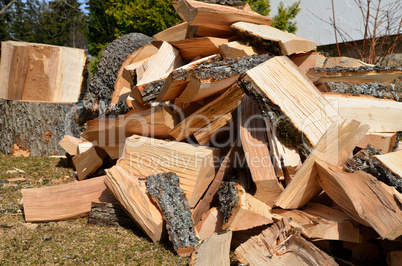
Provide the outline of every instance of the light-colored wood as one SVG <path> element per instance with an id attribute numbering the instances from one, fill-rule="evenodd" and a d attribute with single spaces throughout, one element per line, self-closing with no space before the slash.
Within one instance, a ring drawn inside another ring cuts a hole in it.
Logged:
<path id="1" fill-rule="evenodd" d="M 194 136 L 199 144 L 203 145 L 207 143 L 211 140 L 212 135 L 213 135 L 219 131 L 219 130 L 227 125 L 230 126 L 228 127 L 233 126 L 232 116 L 231 112 L 227 114 L 222 116 L 213 122 L 195 132 L 194 131 Z"/>
<path id="2" fill-rule="evenodd" d="M 196 224 L 196 228 L 200 239 L 203 240 L 207 239 L 210 236 L 214 233 L 218 233 L 223 231 L 222 227 L 223 223 L 223 214 L 218 208 L 214 207 L 207 212 L 202 215 L 202 220 Z"/>
<path id="3" fill-rule="evenodd" d="M 273 20 L 269 17 L 260 15 L 256 12 L 244 10 L 240 10 L 236 8 L 222 5 L 210 4 L 188 0 L 180 0 L 176 10 L 183 20 L 188 22 L 192 26 L 200 26 L 226 32 L 231 32 L 230 26 L 234 23 L 240 21 L 251 22 L 259 24 L 270 25 Z"/>
<path id="4" fill-rule="evenodd" d="M 78 154 L 79 154 L 83 153 L 87 151 L 92 147 L 94 146 L 93 143 L 89 142 L 85 140 L 85 141 L 78 144 Z"/>
<path id="5" fill-rule="evenodd" d="M 260 23 L 249 23 L 245 21 L 235 23 L 230 27 L 244 38 L 244 35 L 249 36 L 253 39 L 258 39 L 262 43 L 266 42 L 271 44 L 276 43 L 280 47 L 280 51 L 282 55 L 289 55 L 294 54 L 305 53 L 316 49 L 317 43 L 309 40 L 304 39 L 294 34 L 283 31 L 267 25 L 257 25 Z"/>
<path id="6" fill-rule="evenodd" d="M 355 84 L 359 84 L 373 82 L 386 83 L 388 84 L 397 78 L 402 74 L 402 70 L 394 69 L 379 69 L 379 70 L 371 68 L 356 68 L 352 69 L 346 68 L 342 68 L 330 69 L 332 70 L 327 72 L 325 68 L 323 69 L 311 69 L 307 72 L 307 76 L 316 84 L 325 83 L 329 81 L 334 82 L 346 82 Z"/>
<path id="7" fill-rule="evenodd" d="M 129 113 L 113 118 L 102 118 L 88 121 L 86 130 L 82 135 L 85 139 L 106 150 L 113 160 L 119 158 L 126 138 L 134 134 L 138 134 L 146 136 L 150 136 L 158 138 L 170 138 L 169 130 L 173 129 L 178 124 L 178 117 L 166 106 L 159 106 L 139 112 Z"/>
<path id="8" fill-rule="evenodd" d="M 315 165 L 315 161 L 319 159 L 333 165 L 343 165 L 351 154 L 356 146 L 367 132 L 368 128 L 368 125 L 363 125 L 356 121 L 350 121 L 352 122 L 338 125 L 334 122 L 322 137 L 315 148 L 295 175 L 290 183 L 279 197 L 275 203 L 278 206 L 284 209 L 296 209 L 301 207 L 320 192 L 321 188 L 316 179 L 317 173 Z"/>
<path id="9" fill-rule="evenodd" d="M 55 186 L 27 189 L 22 189 L 22 193 L 25 219 L 26 222 L 43 222 L 64 220 L 86 216 L 91 211 L 91 203 L 94 202 L 117 203 L 117 202 L 113 195 L 109 192 L 104 184 L 104 176 L 78 182 L 74 182 Z"/>
<path id="10" fill-rule="evenodd" d="M 194 68 L 198 65 L 207 61 L 217 58 L 217 55 L 212 55 L 207 57 L 199 59 L 176 69 L 166 78 L 165 84 L 159 93 L 157 97 L 156 101 L 160 102 L 164 101 L 168 101 L 176 99 L 182 93 L 189 81 L 187 77 L 189 71 Z"/>
<path id="11" fill-rule="evenodd" d="M 153 36 L 155 40 L 160 41 L 177 41 L 186 39 L 188 30 L 188 24 L 187 22 L 183 22 L 181 23 L 173 26 L 165 30 L 158 33 Z"/>
<path id="12" fill-rule="evenodd" d="M 356 171 L 352 173 L 343 172 L 341 168 L 329 165 L 321 161 L 317 161 L 316 164 L 318 172 L 318 179 L 320 185 L 332 200 L 338 204 L 342 209 L 356 221 L 364 225 L 372 227 L 382 238 L 393 240 L 402 235 L 402 210 L 400 207 L 402 200 L 402 195 L 392 187 L 388 186 L 371 175 L 361 171 Z"/>
<path id="13" fill-rule="evenodd" d="M 108 170 L 107 171 L 107 176 L 105 179 L 105 183 L 108 188 L 118 200 L 124 209 L 135 222 L 147 235 L 154 243 L 161 240 L 164 227 L 164 223 L 161 211 L 151 199 L 146 189 L 145 181 L 139 180 L 137 176 L 117 165 Z"/>
<path id="14" fill-rule="evenodd" d="M 354 96 L 337 93 L 324 93 L 325 98 L 337 109 L 340 115 L 349 121 L 354 119 L 370 126 L 369 132 L 391 132 L 402 131 L 402 103 L 392 100 L 375 98 L 371 96 L 362 95 L 360 96 Z"/>
<path id="15" fill-rule="evenodd" d="M 259 47 L 255 46 L 249 45 L 244 41 L 232 41 L 232 42 L 221 44 L 220 49 L 220 51 L 224 58 L 237 58 L 245 56 L 249 56 L 254 55 L 266 53 L 266 51 Z"/>
<path id="16" fill-rule="evenodd" d="M 72 137 L 74 136 L 65 135 L 63 139 L 59 142 L 59 144 L 66 152 L 72 156 L 74 156 L 78 154 L 78 144 L 83 142 L 84 140 L 80 138 Z"/>
<path id="17" fill-rule="evenodd" d="M 232 111 L 239 105 L 241 100 L 245 93 L 235 84 L 224 93 L 215 100 L 206 105 L 202 108 L 195 112 L 184 120 L 174 128 L 168 133 L 176 139 L 176 140 L 180 141 L 191 135 L 199 129 L 204 127 L 208 124 L 213 122 L 221 116 L 226 114 Z"/>
<path id="18" fill-rule="evenodd" d="M 231 261 L 230 260 L 230 244 L 232 236 L 231 230 L 226 232 L 218 233 L 214 233 L 208 238 L 198 247 L 196 252 L 192 254 L 192 259 L 189 265 L 210 266 L 229 266 Z"/>
<path id="19" fill-rule="evenodd" d="M 172 172 L 176 173 L 180 179 L 180 184 L 184 191 L 192 208 L 195 206 L 200 198 L 204 193 L 215 176 L 216 168 L 216 162 L 219 155 L 219 150 L 212 148 L 173 141 L 166 141 L 134 135 L 126 139 L 123 156 L 119 161 L 120 165 L 126 165 L 135 175 L 145 177 L 154 174 Z"/>
<path id="20" fill-rule="evenodd" d="M 347 67 L 352 67 L 354 68 L 362 66 L 373 66 L 375 65 L 368 64 L 360 60 L 354 58 L 346 57 L 330 57 L 326 59 L 324 65 L 322 66 L 315 66 L 318 67 L 322 67 L 327 68 L 338 67 L 342 68 Z"/>
<path id="21" fill-rule="evenodd" d="M 107 157 L 107 153 L 101 148 L 96 146 L 94 146 L 82 153 L 81 153 L 76 156 L 74 156 L 72 160 L 77 172 L 78 178 L 81 181 L 87 179 L 88 177 L 102 166 L 105 158 Z"/>
<path id="22" fill-rule="evenodd" d="M 235 254 L 241 263 L 252 266 L 269 265 L 337 265 L 333 258 L 328 255 L 303 238 L 296 232 L 292 229 L 287 221 L 284 219 L 265 230 L 260 234 L 251 238 L 236 249 Z"/>
<path id="23" fill-rule="evenodd" d="M 400 178 L 402 178 L 402 151 L 395 151 L 397 152 L 392 152 L 387 154 L 379 155 L 378 155 L 373 156 L 379 160 L 379 161 L 396 175 Z"/>
<path id="24" fill-rule="evenodd" d="M 242 78 L 242 85 L 247 91 L 251 91 L 259 97 L 267 99 L 266 105 L 276 105 L 276 109 L 280 108 L 278 116 L 282 119 L 282 114 L 290 119 L 291 122 L 296 129 L 302 132 L 313 147 L 315 146 L 330 124 L 334 122 L 342 122 L 343 120 L 336 111 L 305 75 L 302 74 L 297 66 L 285 56 L 277 56 L 247 71 L 247 75 Z"/>
<path id="25" fill-rule="evenodd" d="M 170 44 L 179 51 L 181 56 L 185 60 L 190 61 L 198 56 L 205 57 L 219 53 L 219 48 L 221 44 L 229 43 L 227 38 L 203 37 L 199 38 L 194 38 L 176 41 L 169 41 L 169 45 Z"/>
<path id="26" fill-rule="evenodd" d="M 247 162 L 248 167 L 250 170 L 253 181 L 256 186 L 256 192 L 253 196 L 273 208 L 275 201 L 283 191 L 283 187 L 279 182 L 276 176 L 271 160 L 270 152 L 268 148 L 268 142 L 265 122 L 261 112 L 257 104 L 248 96 L 244 96 L 241 105 L 240 137 L 242 145 Z"/>
<path id="27" fill-rule="evenodd" d="M 307 73 L 309 69 L 317 67 L 321 68 L 324 64 L 326 57 L 316 52 L 307 52 L 309 53 L 291 55 L 289 58 L 295 65 L 297 65 L 302 73 L 305 74 Z"/>
<path id="28" fill-rule="evenodd" d="M 397 136 L 396 132 L 392 133 L 370 133 L 365 135 L 364 137 L 357 146 L 357 147 L 362 148 L 364 148 L 369 144 L 381 150 L 385 153 L 391 152 L 392 148 L 396 146 Z"/>
<path id="29" fill-rule="evenodd" d="M 359 243 L 360 241 L 360 235 L 359 228 L 355 223 L 351 222 L 351 218 L 342 211 L 316 203 L 309 203 L 301 210 L 292 210 L 272 209 L 272 216 L 274 220 L 279 220 L 283 218 L 291 218 L 290 224 L 292 228 L 296 228 L 301 231 L 302 234 L 310 239 L 315 239 L 338 240 Z"/>
<path id="30" fill-rule="evenodd" d="M 86 58 L 85 50 L 58 46 L 22 42 L 8 41 L 2 43 L 2 53 L 0 67 L 0 82 L 2 85 L 0 91 L 0 98 L 8 100 L 16 100 L 42 102 L 67 103 L 77 102 L 81 91 L 82 73 L 85 66 Z"/>

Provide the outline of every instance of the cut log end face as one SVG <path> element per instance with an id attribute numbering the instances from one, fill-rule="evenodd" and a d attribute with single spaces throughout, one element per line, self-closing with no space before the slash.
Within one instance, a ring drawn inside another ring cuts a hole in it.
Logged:
<path id="1" fill-rule="evenodd" d="M 239 205 L 239 199 L 240 201 L 238 186 L 237 188 L 238 183 L 235 181 L 238 179 L 237 170 L 232 170 L 227 177 L 222 183 L 217 192 L 221 208 L 220 209 L 224 216 L 224 219 L 223 223 L 226 224 L 234 211 Z"/>
<path id="2" fill-rule="evenodd" d="M 166 226 L 171 240 L 176 251 L 183 250 L 198 246 L 199 240 L 195 233 L 194 227 L 194 223 L 191 217 L 190 206 L 183 191 L 179 186 L 179 177 L 174 173 L 165 173 L 148 176 L 146 181 L 147 191 L 157 203 L 160 208 L 167 223 Z"/>

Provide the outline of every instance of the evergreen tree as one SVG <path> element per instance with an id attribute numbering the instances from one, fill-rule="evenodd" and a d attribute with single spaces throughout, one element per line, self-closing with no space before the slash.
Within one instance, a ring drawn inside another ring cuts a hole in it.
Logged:
<path id="1" fill-rule="evenodd" d="M 297 29 L 295 20 L 293 21 L 298 13 L 300 12 L 300 1 L 294 3 L 288 7 L 285 8 L 283 2 L 280 2 L 277 15 L 274 16 L 274 21 L 272 25 L 274 27 L 283 30 L 285 30 L 291 33 L 295 33 Z"/>

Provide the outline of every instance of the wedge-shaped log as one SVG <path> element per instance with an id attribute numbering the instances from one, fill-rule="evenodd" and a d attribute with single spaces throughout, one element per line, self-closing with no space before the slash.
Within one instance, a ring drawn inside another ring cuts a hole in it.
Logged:
<path id="1" fill-rule="evenodd" d="M 395 152 L 394 152 L 382 155 L 375 155 L 374 157 L 378 159 L 381 163 L 389 169 L 395 174 L 402 178 L 402 151 L 397 151 Z"/>
<path id="2" fill-rule="evenodd" d="M 166 225 L 170 240 L 179 256 L 189 256 L 199 244 L 199 239 L 191 215 L 190 206 L 182 188 L 179 185 L 179 177 L 174 173 L 171 172 L 167 173 L 162 173 L 148 176 L 146 179 L 146 185 L 148 193 L 150 194 L 161 210 L 166 221 L 167 225 Z"/>
<path id="3" fill-rule="evenodd" d="M 359 243 L 360 241 L 360 236 L 359 227 L 352 223 L 350 217 L 342 211 L 316 203 L 308 203 L 303 210 L 292 210 L 272 209 L 272 215 L 273 219 L 291 218 L 290 224 L 292 228 L 300 229 L 302 234 L 310 239 L 337 240 Z"/>
<path id="4" fill-rule="evenodd" d="M 402 235 L 402 211 L 400 207 L 402 200 L 402 195 L 393 188 L 386 185 L 369 174 L 359 171 L 352 173 L 348 173 L 344 172 L 339 168 L 329 165 L 323 162 L 317 161 L 318 179 L 320 185 L 329 196 L 349 215 L 356 221 L 366 226 L 370 226 L 383 238 L 393 240 Z"/>
<path id="5" fill-rule="evenodd" d="M 273 208 L 275 201 L 283 191 L 283 187 L 279 182 L 276 176 L 271 160 L 270 152 L 268 148 L 268 142 L 264 118 L 257 104 L 249 97 L 245 96 L 242 101 L 241 108 L 240 137 L 247 162 L 253 181 L 255 183 L 257 191 L 253 196 Z"/>
<path id="6" fill-rule="evenodd" d="M 117 201 L 113 195 L 107 189 L 104 183 L 104 176 L 78 182 L 75 182 L 61 185 L 28 189 L 22 189 L 23 202 L 25 218 L 26 222 L 42 222 L 66 220 L 72 218 L 85 217 L 91 211 L 91 203 L 94 202 L 117 203 Z"/>
<path id="7" fill-rule="evenodd" d="M 201 240 L 204 240 L 211 236 L 214 233 L 218 233 L 223 231 L 222 227 L 223 225 L 223 214 L 218 208 L 214 207 L 207 212 L 202 215 L 202 220 L 197 223 L 199 224 L 196 224 L 196 228 L 198 233 Z"/>
<path id="8" fill-rule="evenodd" d="M 74 103 L 78 101 L 81 92 L 82 74 L 86 60 L 85 50 L 58 46 L 22 42 L 9 41 L 1 43 L 1 48 L 0 81 L 1 85 L 0 94 L 0 98 L 8 100 L 17 100 L 41 102 L 66 103 Z"/>
<path id="9" fill-rule="evenodd" d="M 219 155 L 219 150 L 207 147 L 172 141 L 166 141 L 134 135 L 126 139 L 123 157 L 121 158 L 119 162 L 129 168 L 134 175 L 145 177 L 153 174 L 162 173 L 166 173 L 170 171 L 175 172 L 180 179 L 180 184 L 183 189 L 190 203 L 190 207 L 194 207 L 200 198 L 204 193 L 215 176 L 216 166 L 216 159 Z"/>
<path id="10" fill-rule="evenodd" d="M 352 122 L 339 125 L 334 123 L 321 138 L 316 147 L 300 168 L 290 183 L 276 201 L 275 204 L 284 209 L 296 209 L 301 207 L 320 192 L 321 188 L 316 179 L 317 173 L 315 165 L 315 161 L 319 159 L 333 165 L 342 165 L 344 164 L 355 147 L 367 132 L 369 127 L 366 125 L 362 125 L 356 121 L 352 121 Z"/>
<path id="11" fill-rule="evenodd" d="M 376 148 L 381 150 L 385 153 L 391 152 L 396 145 L 397 143 L 397 133 L 395 132 L 393 133 L 370 133 L 365 135 L 364 137 L 357 146 L 357 147 L 362 148 L 364 148 L 369 144 L 375 147 Z"/>
<path id="12" fill-rule="evenodd" d="M 74 156 L 78 154 L 78 144 L 84 142 L 84 140 L 79 138 L 74 137 L 69 135 L 65 135 L 63 139 L 59 142 L 59 144 L 69 155 Z"/>
<path id="13" fill-rule="evenodd" d="M 239 105 L 241 100 L 245 93 L 235 84 L 226 91 L 220 96 L 216 99 L 195 112 L 184 120 L 174 128 L 168 132 L 169 134 L 179 141 L 183 140 L 197 131 L 202 128 L 218 119 L 220 116 L 225 115 L 231 112 Z"/>
<path id="14" fill-rule="evenodd" d="M 345 82 L 358 84 L 372 82 L 382 82 L 388 84 L 397 78 L 402 74 L 402 69 L 397 67 L 375 66 L 359 66 L 361 67 L 349 68 L 350 67 L 344 68 L 340 67 L 328 68 L 315 68 L 311 69 L 307 72 L 307 76 L 316 84 L 324 83 L 329 81 L 336 82 Z"/>
<path id="15" fill-rule="evenodd" d="M 196 1 L 186 0 L 179 0 L 177 11 L 181 18 L 192 26 L 199 26 L 223 32 L 231 32 L 230 26 L 234 23 L 240 21 L 250 22 L 258 24 L 271 25 L 273 20 L 269 17 L 260 15 L 256 12 L 244 10 L 240 10 L 234 7 L 225 6 L 213 4 L 209 4 Z"/>
<path id="16" fill-rule="evenodd" d="M 232 114 L 230 113 L 225 115 L 224 115 L 219 118 L 213 122 L 195 132 L 194 136 L 198 142 L 198 143 L 202 145 L 208 143 L 215 134 L 219 134 L 219 130 L 224 127 L 228 125 L 231 129 L 233 125 Z"/>
<path id="17" fill-rule="evenodd" d="M 85 139 L 106 150 L 112 159 L 120 158 L 124 144 L 126 138 L 134 134 L 138 134 L 146 136 L 161 138 L 170 138 L 169 130 L 173 129 L 177 123 L 178 119 L 176 115 L 166 106 L 158 106 L 144 111 L 129 113 L 113 118 L 102 118 L 88 121 L 86 130 L 82 135 Z"/>
<path id="18" fill-rule="evenodd" d="M 190 265 L 201 265 L 199 266 L 208 265 L 230 266 L 230 244 L 232 236 L 232 231 L 226 231 L 228 232 L 214 233 L 209 237 L 200 245 L 195 253 L 193 253 L 190 263 Z"/>
<path id="19" fill-rule="evenodd" d="M 260 47 L 247 45 L 245 41 L 232 41 L 232 42 L 221 44 L 220 49 L 221 54 L 223 54 L 224 58 L 239 58 L 239 57 L 255 55 L 262 54 L 266 53 L 266 51 Z"/>
<path id="20" fill-rule="evenodd" d="M 355 96 L 333 93 L 324 93 L 325 98 L 338 110 L 339 114 L 347 120 L 351 120 L 354 119 L 370 126 L 369 132 L 389 132 L 402 131 L 402 103 L 391 100 L 383 99 L 379 99 L 369 96 L 362 95 L 360 96 Z"/>
<path id="21" fill-rule="evenodd" d="M 161 241 L 164 225 L 162 214 L 160 210 L 152 200 L 146 189 L 145 181 L 140 180 L 137 176 L 133 175 L 128 171 L 117 165 L 108 170 L 107 171 L 107 176 L 105 179 L 105 183 L 107 187 L 119 201 L 121 205 L 133 220 L 146 234 L 153 242 Z"/>
<path id="22" fill-rule="evenodd" d="M 290 61 L 287 57 L 279 56 L 271 59 L 248 71 L 241 78 L 240 84 L 243 90 L 247 91 L 259 104 L 264 115 L 269 115 L 278 128 L 276 132 L 280 133 L 280 140 L 288 146 L 292 146 L 301 149 L 300 143 L 304 141 L 308 145 L 315 147 L 319 140 L 331 123 L 344 121 L 333 108 L 306 76 L 302 74 L 297 66 Z"/>
<path id="23" fill-rule="evenodd" d="M 78 178 L 81 181 L 87 179 L 88 177 L 102 166 L 106 157 L 107 157 L 107 153 L 101 148 L 96 146 L 92 146 L 91 148 L 84 152 L 76 156 L 74 156 L 72 160 L 77 172 Z"/>
<path id="24" fill-rule="evenodd" d="M 273 225 L 258 235 L 251 238 L 236 249 L 235 252 L 241 263 L 251 265 L 249 266 L 260 265 L 337 265 L 333 258 L 328 255 L 300 236 L 300 234 L 293 230 L 285 219 L 282 220 Z"/>
<path id="25" fill-rule="evenodd" d="M 188 24 L 187 22 L 183 22 L 181 23 L 173 26 L 169 28 L 154 35 L 153 38 L 158 41 L 177 41 L 186 39 L 188 34 Z"/>
<path id="26" fill-rule="evenodd" d="M 296 54 L 289 56 L 289 58 L 294 64 L 298 66 L 302 73 L 305 74 L 307 73 L 309 69 L 314 68 L 322 68 L 326 60 L 326 57 L 316 52 L 307 52 L 309 53 L 300 54 Z"/>
<path id="27" fill-rule="evenodd" d="M 360 60 L 354 58 L 346 57 L 330 57 L 326 59 L 323 66 L 321 67 L 328 68 L 332 68 L 336 67 L 341 68 L 346 68 L 346 67 L 350 68 L 354 68 L 364 66 L 372 67 L 375 65 L 368 64 Z M 317 66 L 315 67 L 319 67 L 321 66 Z"/>
<path id="28" fill-rule="evenodd" d="M 289 55 L 294 54 L 305 53 L 316 49 L 317 44 L 315 42 L 304 39 L 294 34 L 283 31 L 267 25 L 257 25 L 260 23 L 250 23 L 243 21 L 232 24 L 231 29 L 233 30 L 242 37 L 257 46 L 261 47 L 274 54 L 279 55 Z"/>
<path id="29" fill-rule="evenodd" d="M 203 37 L 198 38 L 194 38 L 176 41 L 169 41 L 170 44 L 180 52 L 181 57 L 185 60 L 189 61 L 199 56 L 204 57 L 216 54 L 218 54 L 220 45 L 228 43 L 228 38 Z"/>
<path id="30" fill-rule="evenodd" d="M 350 83 L 344 82 L 328 82 L 321 85 L 320 88 L 325 88 L 325 90 L 319 89 L 324 92 L 329 92 L 346 94 L 350 94 L 354 96 L 358 96 L 361 94 L 366 95 L 370 95 L 376 98 L 398 100 L 399 96 L 394 84 L 390 84 L 374 82 L 369 83 L 357 84 Z"/>

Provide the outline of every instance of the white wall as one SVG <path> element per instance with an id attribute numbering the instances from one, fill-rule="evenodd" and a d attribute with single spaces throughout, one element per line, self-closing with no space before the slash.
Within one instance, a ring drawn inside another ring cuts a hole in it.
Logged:
<path id="1" fill-rule="evenodd" d="M 298 36 L 317 42 L 319 45 L 323 45 L 335 43 L 334 30 L 332 26 L 324 21 L 329 22 L 332 17 L 332 5 L 331 0 L 301 0 L 301 10 L 299 14 L 296 18 L 298 29 L 296 33 Z M 363 23 L 360 11 L 354 1 L 355 0 L 334 0 L 336 20 L 335 19 L 336 25 L 348 33 L 353 39 L 358 40 L 363 39 Z M 273 17 L 277 12 L 277 7 L 281 1 L 287 6 L 297 1 L 296 0 L 271 0 L 271 11 L 270 16 Z M 402 16 L 402 0 L 399 0 L 399 12 L 401 18 Z M 395 0 L 383 0 L 381 3 L 382 6 L 391 2 L 395 2 Z M 371 1 L 377 3 L 378 0 Z M 338 36 L 338 41 L 341 42 L 341 41 Z"/>

